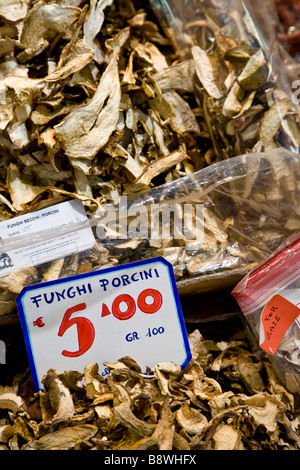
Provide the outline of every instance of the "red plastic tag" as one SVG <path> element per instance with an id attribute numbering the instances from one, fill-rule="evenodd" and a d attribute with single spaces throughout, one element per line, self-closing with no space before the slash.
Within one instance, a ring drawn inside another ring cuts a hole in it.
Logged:
<path id="1" fill-rule="evenodd" d="M 292 303 L 280 295 L 275 295 L 265 306 L 261 315 L 261 322 L 264 335 L 264 342 L 260 344 L 261 349 L 274 356 L 285 334 L 288 329 L 300 314 L 300 309 Z"/>

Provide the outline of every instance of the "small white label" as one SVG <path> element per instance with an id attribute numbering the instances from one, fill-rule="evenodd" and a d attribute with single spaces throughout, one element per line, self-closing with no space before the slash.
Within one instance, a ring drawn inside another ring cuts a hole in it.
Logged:
<path id="1" fill-rule="evenodd" d="M 120 266 L 26 287 L 17 298 L 18 309 L 33 379 L 36 389 L 42 389 L 41 381 L 44 374 L 52 367 L 59 373 L 68 370 L 83 372 L 85 366 L 94 362 L 98 363 L 100 373 L 104 378 L 108 372 L 103 362 L 115 362 L 123 356 L 130 356 L 139 364 L 143 371 L 154 366 L 160 362 L 173 362 L 184 368 L 191 356 L 172 265 L 161 257 Z"/>
<path id="2" fill-rule="evenodd" d="M 47 230 L 53 230 L 53 235 L 56 235 L 56 229 L 87 221 L 87 217 L 81 201 L 77 200 L 68 201 L 34 212 L 11 219 L 0 223 L 0 238 L 2 245 L 0 248 L 0 277 L 7 275 L 11 272 L 26 266 L 33 266 L 47 262 L 69 254 L 88 249 L 94 246 L 94 236 L 90 227 L 76 230 L 72 232 L 31 244 L 30 239 L 30 235 Z M 24 237 L 24 243 L 22 246 L 22 240 L 19 246 L 10 250 L 6 250 L 5 246 L 5 242 L 18 237 Z"/>

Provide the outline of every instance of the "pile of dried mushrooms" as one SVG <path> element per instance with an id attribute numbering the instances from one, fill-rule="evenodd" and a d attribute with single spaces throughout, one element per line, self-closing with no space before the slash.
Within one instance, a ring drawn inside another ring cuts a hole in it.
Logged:
<path id="1" fill-rule="evenodd" d="M 110 372 L 106 379 L 99 376 L 97 363 L 87 365 L 83 374 L 70 370 L 60 375 L 50 369 L 43 379 L 44 390 L 33 394 L 30 375 L 15 375 L 12 385 L 0 387 L 0 448 L 4 450 L 213 450 L 300 450 L 299 413 L 295 408 L 294 397 L 281 385 L 268 360 L 260 360 L 250 352 L 247 344 L 240 340 L 220 341 L 204 340 L 199 330 L 194 330 L 189 336 L 193 359 L 184 370 L 172 363 L 160 363 L 147 375 L 141 373 L 139 366 L 132 358 L 124 357 L 116 363 L 104 363 Z"/>
<path id="2" fill-rule="evenodd" d="M 300 140 L 298 118 L 288 96 L 278 86 L 270 73 L 268 60 L 254 38 L 247 43 L 225 35 L 213 15 L 213 9 L 202 6 L 195 10 L 203 44 L 192 47 L 193 58 L 183 61 L 175 51 L 171 40 L 164 34 L 148 3 L 128 0 L 38 0 L 0 0 L 0 75 L 1 79 L 0 102 L 0 221 L 30 211 L 64 198 L 77 197 L 86 202 L 87 210 L 93 212 L 100 204 L 117 201 L 120 196 L 178 179 L 219 161 L 248 152 L 274 149 L 286 141 L 289 148 L 298 149 Z"/>
<path id="3" fill-rule="evenodd" d="M 0 222 L 70 198 L 81 198 L 91 221 L 105 203 L 117 204 L 121 196 L 127 195 L 133 203 L 143 201 L 144 190 L 159 189 L 154 201 L 181 198 L 190 203 L 189 185 L 179 183 L 194 175 L 200 191 L 193 201 L 204 205 L 205 241 L 193 244 L 188 252 L 184 240 L 145 240 L 107 241 L 96 240 L 93 249 L 59 259 L 45 265 L 25 268 L 0 278 L 0 318 L 16 312 L 15 297 L 25 286 L 153 256 L 163 256 L 172 263 L 177 281 L 241 269 L 251 269 L 291 233 L 300 230 L 300 215 L 297 209 L 300 174 L 297 156 L 264 153 L 265 158 L 255 160 L 258 151 L 276 152 L 286 138 L 294 150 L 299 147 L 299 121 L 289 99 L 272 78 L 267 60 L 250 30 L 246 40 L 240 41 L 229 36 L 217 19 L 223 12 L 221 7 L 208 7 L 209 1 L 195 4 L 196 21 L 187 28 L 191 39 L 196 27 L 200 32 L 198 45 L 190 44 L 190 58 L 184 59 L 175 48 L 170 29 L 162 29 L 148 2 L 111 0 L 0 1 L 0 88 Z M 215 163 L 227 162 L 244 152 L 252 155 L 253 159 L 239 168 L 232 166 L 201 174 Z M 226 179 L 232 170 L 245 176 L 218 189 L 220 179 Z M 235 14 L 232 20 L 240 24 Z"/>
<path id="4" fill-rule="evenodd" d="M 165 35 L 147 2 L 124 0 L 0 0 L 0 221 L 74 197 L 83 200 L 89 216 L 105 203 L 117 203 L 120 197 L 178 180 L 213 164 L 241 154 L 277 149 L 285 141 L 292 150 L 300 147 L 299 121 L 289 99 L 269 73 L 268 62 L 257 42 L 239 41 L 222 33 L 222 26 L 215 21 L 212 8 L 208 7 L 198 14 L 197 20 L 203 42 L 192 49 L 193 57 L 183 61 L 176 52 L 169 35 Z M 49 449 L 100 450 L 177 449 L 181 450 L 222 449 L 300 449 L 299 416 L 295 410 L 294 399 L 278 381 L 268 361 L 259 361 L 242 342 L 205 342 L 197 329 L 189 338 L 194 358 L 184 371 L 172 363 L 158 364 L 149 375 L 142 374 L 134 359 L 126 357 L 113 364 L 106 364 L 110 372 L 105 381 L 98 373 L 97 364 L 87 365 L 83 374 L 71 371 L 59 375 L 51 369 L 44 378 L 44 391 L 33 393 L 30 375 L 15 376 L 13 384 L 0 386 L 0 449 Z M 15 296 L 26 285 L 99 268 L 112 261 L 111 252 L 100 244 L 92 252 L 57 260 L 39 270 L 32 266 L 1 279 L 0 316 L 15 309 Z M 212 216 L 209 220 L 212 233 L 220 234 L 224 228 Z M 268 196 L 257 187 L 257 203 L 265 203 Z M 287 173 L 280 171 L 286 189 L 296 195 L 296 188 L 287 187 Z M 233 245 L 231 255 L 240 260 L 240 248 Z M 267 202 L 282 201 L 276 192 Z M 244 213 L 240 225 L 246 225 L 248 214 Z"/>
<path id="5" fill-rule="evenodd" d="M 144 240 L 130 240 L 125 243 L 96 243 L 93 250 L 63 259 L 37 269 L 31 267 L 1 279 L 1 315 L 12 312 L 15 296 L 25 285 L 158 255 L 163 256 L 174 265 L 176 280 L 255 266 L 292 232 L 300 229 L 298 210 L 291 215 L 290 202 L 297 207 L 300 174 L 296 156 L 268 155 L 253 169 L 254 154 L 278 150 L 284 141 L 292 150 L 299 147 L 299 119 L 288 97 L 273 78 L 268 60 L 250 29 L 243 41 L 229 36 L 218 19 L 224 12 L 212 2 L 192 2 L 197 20 L 187 28 L 191 38 L 196 27 L 202 33 L 198 45 L 190 45 L 191 58 L 183 59 L 174 45 L 169 28 L 162 29 L 148 2 L 111 0 L 10 1 L 0 0 L 1 85 L 0 122 L 0 222 L 70 198 L 82 199 L 91 221 L 106 203 L 117 204 L 122 195 L 134 202 L 147 190 L 162 188 L 156 202 L 170 194 L 170 185 L 195 175 L 200 186 L 207 176 L 206 187 L 197 202 L 204 204 L 205 243 L 198 243 L 187 254 L 184 240 L 179 243 L 172 238 L 151 244 Z M 253 161 L 248 164 L 246 177 L 204 197 L 221 177 L 216 170 L 215 175 L 198 172 L 213 167 L 212 163 L 223 163 L 243 153 L 252 154 Z M 192 202 L 184 185 L 172 188 L 174 202 L 181 193 L 187 202 Z M 236 15 L 232 15 L 233 22 L 240 23 Z"/>

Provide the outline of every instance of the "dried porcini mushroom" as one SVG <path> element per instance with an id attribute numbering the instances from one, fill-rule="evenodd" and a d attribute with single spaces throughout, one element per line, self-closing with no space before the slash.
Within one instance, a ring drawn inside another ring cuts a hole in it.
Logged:
<path id="1" fill-rule="evenodd" d="M 293 396 L 287 392 L 279 381 L 270 362 L 264 358 L 260 363 L 244 341 L 217 341 L 204 339 L 198 329 L 188 335 L 193 358 L 183 371 L 173 362 L 157 364 L 149 375 L 142 373 L 134 359 L 129 357 L 120 358 L 116 363 L 105 363 L 110 371 L 105 380 L 98 373 L 98 367 L 96 363 L 86 365 L 84 372 L 68 371 L 58 375 L 54 370 L 49 370 L 43 379 L 45 389 L 33 395 L 31 379 L 23 381 L 28 385 L 0 388 L 0 399 L 1 417 L 0 436 L 3 448 L 13 450 L 158 450 L 300 450 L 300 423 Z M 248 380 L 254 369 L 258 375 L 255 380 Z"/>
<path id="2" fill-rule="evenodd" d="M 144 197 L 154 198 L 154 202 L 170 201 L 170 183 L 174 201 L 190 202 L 204 204 L 204 241 L 185 245 L 186 239 L 176 240 L 173 233 L 168 240 L 162 240 L 159 233 L 156 240 L 130 239 L 127 244 L 97 240 L 93 249 L 78 256 L 78 263 L 71 266 L 74 274 L 158 255 L 163 256 L 173 264 L 177 282 L 207 274 L 212 275 L 239 269 L 250 269 L 292 232 L 300 228 L 298 214 L 281 214 L 286 200 L 298 201 L 299 173 L 286 157 L 266 155 L 267 165 L 261 170 L 265 162 L 252 159 L 258 165 L 253 169 L 250 162 L 244 181 L 232 181 L 225 190 L 226 195 L 203 188 L 197 198 L 189 188 L 193 175 L 241 154 L 275 150 L 284 142 L 292 143 L 292 149 L 299 147 L 300 138 L 298 118 L 287 96 L 270 77 L 268 58 L 254 40 L 247 43 L 226 32 L 218 15 L 218 8 L 199 5 L 196 23 L 188 25 L 184 39 L 190 41 L 188 58 L 175 46 L 181 37 L 172 38 L 172 29 L 163 30 L 148 5 L 142 5 L 138 0 L 122 2 L 117 0 L 96 1 L 92 0 L 51 2 L 41 0 L 36 2 L 14 0 L 1 13 L 6 40 L 11 44 L 1 52 L 0 123 L 0 222 L 73 197 L 82 200 L 91 221 L 104 204 L 117 204 L 122 195 L 132 199 L 130 204 Z M 70 274 L 70 261 L 66 258 L 38 268 L 37 277 L 29 275 L 27 286 L 37 280 L 50 280 Z M 0 278 L 0 297 L 17 292 L 23 284 L 23 271 L 14 277 L 19 280 L 14 287 L 12 279 Z M 270 230 L 251 234 L 251 221 L 259 219 L 259 228 L 268 221 Z M 11 303 L 3 297 L 3 311 L 11 313 Z M 208 183 L 215 184 L 210 173 L 203 173 Z M 193 42 L 195 27 L 201 32 L 197 42 Z M 231 17 L 239 29 L 238 11 Z M 267 171 L 270 182 L 268 189 L 263 183 Z M 154 196 L 149 191 L 158 187 L 162 190 Z M 190 226 L 190 233 L 195 234 L 195 228 Z"/>
<path id="3" fill-rule="evenodd" d="M 5 161 L 0 173 L 2 193 L 1 210 L 5 219 L 38 207 L 49 199 L 65 194 L 71 197 L 85 196 L 87 211 L 93 212 L 99 204 L 114 202 L 121 196 L 172 181 L 224 159 L 255 150 L 261 145 L 261 151 L 279 147 L 284 134 L 294 147 L 300 143 L 298 119 L 287 98 L 268 77 L 268 61 L 262 50 L 225 34 L 214 9 L 197 9 L 197 26 L 204 34 L 198 44 L 190 44 L 190 57 L 186 60 L 176 48 L 176 40 L 170 40 L 171 29 L 165 37 L 149 6 L 141 6 L 138 1 L 121 2 L 117 0 L 50 3 L 42 0 L 33 3 L 16 1 L 3 8 L 2 19 L 7 28 L 5 39 L 13 44 L 9 50 L 3 49 L 0 70 L 1 84 L 0 145 Z"/>
<path id="4" fill-rule="evenodd" d="M 117 203 L 120 195 L 132 195 L 134 201 L 138 191 L 178 180 L 210 165 L 246 152 L 254 156 L 256 151 L 277 149 L 282 133 L 297 147 L 300 141 L 298 121 L 287 97 L 268 80 L 267 63 L 260 49 L 245 46 L 216 33 L 212 48 L 194 46 L 193 58 L 181 61 L 153 22 L 147 21 L 145 12 L 136 8 L 137 2 L 83 1 L 59 6 L 40 1 L 21 19 L 22 34 L 18 42 L 12 30 L 8 58 L 6 49 L 2 49 L 0 145 L 3 158 L 0 164 L 0 221 L 73 197 L 80 198 L 91 216 L 102 203 Z M 208 351 L 204 342 L 199 341 L 200 350 L 195 353 L 195 362 L 182 373 L 175 364 L 158 364 L 151 377 L 141 377 L 133 361 L 124 359 L 115 364 L 107 364 L 111 373 L 104 383 L 98 375 L 96 364 L 88 365 L 80 383 L 80 374 L 76 372 L 59 377 L 52 370 L 45 379 L 46 392 L 38 395 L 42 421 L 38 422 L 24 413 L 23 401 L 15 396 L 3 397 L 1 409 L 9 409 L 11 413 L 0 432 L 5 448 L 52 449 L 214 449 L 299 448 L 299 422 L 293 408 L 293 399 L 274 378 L 267 366 L 268 390 L 262 371 L 253 357 L 241 350 L 228 348 L 227 354 L 215 358 L 216 349 Z M 243 161 L 249 170 L 242 182 L 231 180 L 227 186 L 207 195 L 206 189 L 215 181 L 210 174 L 197 202 L 204 203 L 205 243 L 195 243 L 188 251 L 183 242 L 155 240 L 152 245 L 142 240 L 131 240 L 119 244 L 96 241 L 92 250 L 36 267 L 23 269 L 0 279 L 0 315 L 9 314 L 14 310 L 14 298 L 25 285 L 89 271 L 159 254 L 172 262 L 177 280 L 222 272 L 238 267 L 252 267 L 291 231 L 299 229 L 298 214 L 282 217 L 282 200 L 296 201 L 300 178 L 295 159 L 268 155 L 256 165 Z M 262 228 L 267 222 L 269 230 L 261 231 L 253 247 L 248 229 L 250 216 Z M 45 25 L 37 32 L 31 29 L 30 22 L 42 12 Z M 184 181 L 178 192 L 187 202 L 191 197 Z M 267 189 L 261 183 L 267 172 L 272 183 Z M 257 440 L 257 429 L 264 431 L 266 438 L 262 443 Z M 168 200 L 168 186 L 160 195 L 160 200 Z M 54 11 L 62 16 L 53 29 Z M 260 397 L 256 402 L 247 400 L 248 394 Z M 39 34 L 38 42 L 31 42 L 31 34 Z M 273 400 L 269 390 L 280 397 L 279 402 Z"/>
<path id="5" fill-rule="evenodd" d="M 55 412 L 52 420 L 67 420 L 75 414 L 75 410 L 73 401 L 69 390 L 62 382 L 59 378 L 57 374 L 54 370 L 49 370 L 46 375 L 43 379 L 43 385 L 48 389 L 49 393 L 48 392 L 51 407 Z"/>
<path id="6" fill-rule="evenodd" d="M 15 413 L 16 413 L 20 410 L 24 409 L 25 405 L 24 401 L 21 397 L 17 395 L 16 391 L 13 387 L 3 386 L 5 387 L 0 387 L 0 408 L 2 409 L 6 409 L 10 410 Z"/>
<path id="7" fill-rule="evenodd" d="M 174 86 L 162 91 L 154 75 L 168 69 L 175 57 L 168 40 L 162 36 L 156 23 L 147 19 L 147 12 L 139 8 L 138 2 L 94 1 L 51 3 L 41 0 L 37 2 L 16 2 L 8 7 L 3 15 L 3 21 L 18 23 L 19 37 L 13 27 L 7 29 L 7 40 L 16 43 L 9 54 L 3 48 L 1 70 L 1 152 L 11 153 L 0 176 L 4 193 L 1 201 L 8 217 L 30 210 L 63 190 L 71 196 L 79 194 L 93 202 L 92 209 L 99 203 L 115 201 L 112 191 L 102 191 L 103 186 L 111 186 L 118 196 L 125 193 L 130 184 L 130 192 L 149 187 L 157 175 L 171 173 L 179 165 L 185 173 L 183 161 L 194 155 L 191 165 L 197 168 L 202 166 L 199 152 L 195 151 L 193 141 L 201 131 L 194 110 L 196 105 L 191 89 L 187 97 Z"/>

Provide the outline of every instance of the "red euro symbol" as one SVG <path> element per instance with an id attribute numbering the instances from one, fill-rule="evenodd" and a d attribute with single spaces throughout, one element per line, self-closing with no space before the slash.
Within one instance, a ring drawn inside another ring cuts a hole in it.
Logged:
<path id="1" fill-rule="evenodd" d="M 43 321 L 43 317 L 38 317 L 33 323 L 33 325 L 38 327 L 40 328 L 46 325 L 45 324 Z"/>

